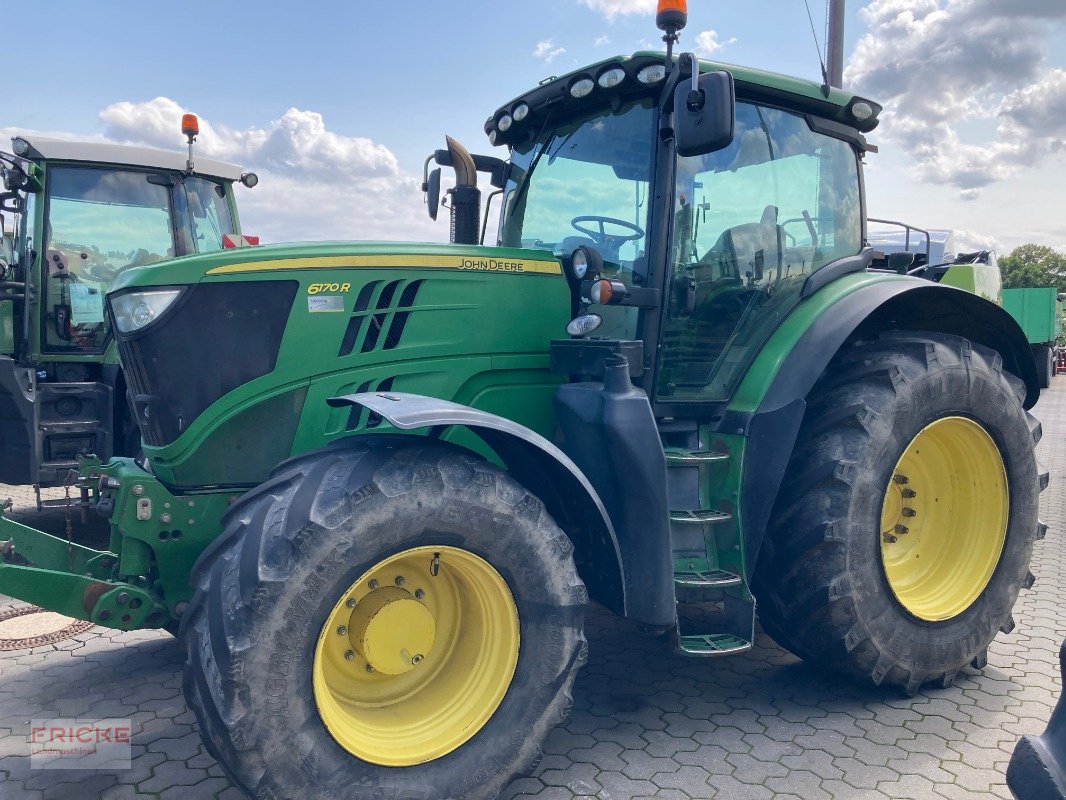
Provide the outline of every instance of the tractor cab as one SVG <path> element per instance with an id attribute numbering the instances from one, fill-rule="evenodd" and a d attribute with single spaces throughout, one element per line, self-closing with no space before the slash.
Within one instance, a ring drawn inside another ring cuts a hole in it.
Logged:
<path id="1" fill-rule="evenodd" d="M 820 282 L 869 267 L 862 202 L 861 161 L 867 148 L 863 134 L 876 126 L 879 106 L 868 100 L 790 78 L 697 59 L 689 53 L 667 59 L 650 52 L 605 60 L 577 72 L 547 81 L 497 110 L 484 125 L 492 144 L 508 146 L 510 159 L 495 165 L 502 201 L 497 244 L 505 247 L 547 250 L 561 260 L 571 284 L 574 319 L 569 333 L 590 343 L 627 340 L 642 341 L 646 363 L 633 365 L 657 407 L 728 402 L 754 358 L 780 323 Z M 475 155 L 472 160 L 483 165 L 499 160 Z M 453 201 L 453 215 L 464 210 Z"/>
<path id="2" fill-rule="evenodd" d="M 0 197 L 4 247 L 0 293 L 0 403 L 6 410 L 0 417 L 0 482 L 48 485 L 62 481 L 80 454 L 133 455 L 140 444 L 136 425 L 126 408 L 125 387 L 105 309 L 105 293 L 124 271 L 180 256 L 222 250 L 225 236 L 240 233 L 232 187 L 237 180 L 254 185 L 255 177 L 235 166 L 153 149 L 27 136 L 14 137 L 11 153 L 0 152 L 5 192 Z"/>

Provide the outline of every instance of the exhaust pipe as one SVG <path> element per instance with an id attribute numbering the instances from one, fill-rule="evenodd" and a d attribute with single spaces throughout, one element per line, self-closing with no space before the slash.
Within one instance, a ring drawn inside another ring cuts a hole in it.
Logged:
<path id="1" fill-rule="evenodd" d="M 447 147 L 455 173 L 456 185 L 447 192 L 451 196 L 450 231 L 450 242 L 461 244 L 478 244 L 480 240 L 480 201 L 481 193 L 477 186 L 477 173 L 472 156 L 466 148 L 450 136 L 446 136 Z"/>

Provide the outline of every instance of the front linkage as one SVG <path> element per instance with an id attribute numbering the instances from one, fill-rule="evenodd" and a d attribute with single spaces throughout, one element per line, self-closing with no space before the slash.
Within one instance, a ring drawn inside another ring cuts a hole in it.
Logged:
<path id="1" fill-rule="evenodd" d="M 175 628 L 192 594 L 187 580 L 194 560 L 217 532 L 219 520 L 235 495 L 212 493 L 175 496 L 131 459 L 115 459 L 104 465 L 94 457 L 82 458 L 76 483 L 81 498 L 73 502 L 84 510 L 90 507 L 109 519 L 112 528 L 107 550 L 97 550 L 36 530 L 8 518 L 0 508 L 0 592 L 61 614 L 119 630 L 146 628 Z"/>

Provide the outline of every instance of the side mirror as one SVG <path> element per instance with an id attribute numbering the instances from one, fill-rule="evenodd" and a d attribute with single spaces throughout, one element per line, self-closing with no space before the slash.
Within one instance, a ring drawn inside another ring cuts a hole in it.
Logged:
<path id="1" fill-rule="evenodd" d="M 438 215 L 440 196 L 441 168 L 437 167 L 429 173 L 426 186 L 428 213 L 431 220 L 436 220 Z"/>
<path id="2" fill-rule="evenodd" d="M 678 155 L 688 157 L 702 155 L 720 150 L 732 143 L 734 137 L 735 117 L 735 97 L 733 76 L 724 70 L 700 74 L 694 88 L 692 77 L 678 83 L 674 93 L 674 124 L 675 146 Z"/>

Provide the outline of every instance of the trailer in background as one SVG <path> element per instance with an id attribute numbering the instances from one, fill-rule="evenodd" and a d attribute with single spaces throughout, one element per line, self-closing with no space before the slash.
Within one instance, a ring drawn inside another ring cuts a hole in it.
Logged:
<path id="1" fill-rule="evenodd" d="M 1062 296 L 1056 288 L 1018 288 L 1002 290 L 1002 306 L 1019 323 L 1030 342 L 1042 387 L 1047 388 L 1050 384 L 1051 377 L 1058 374 L 1059 361 L 1056 344 L 1063 331 Z"/>

